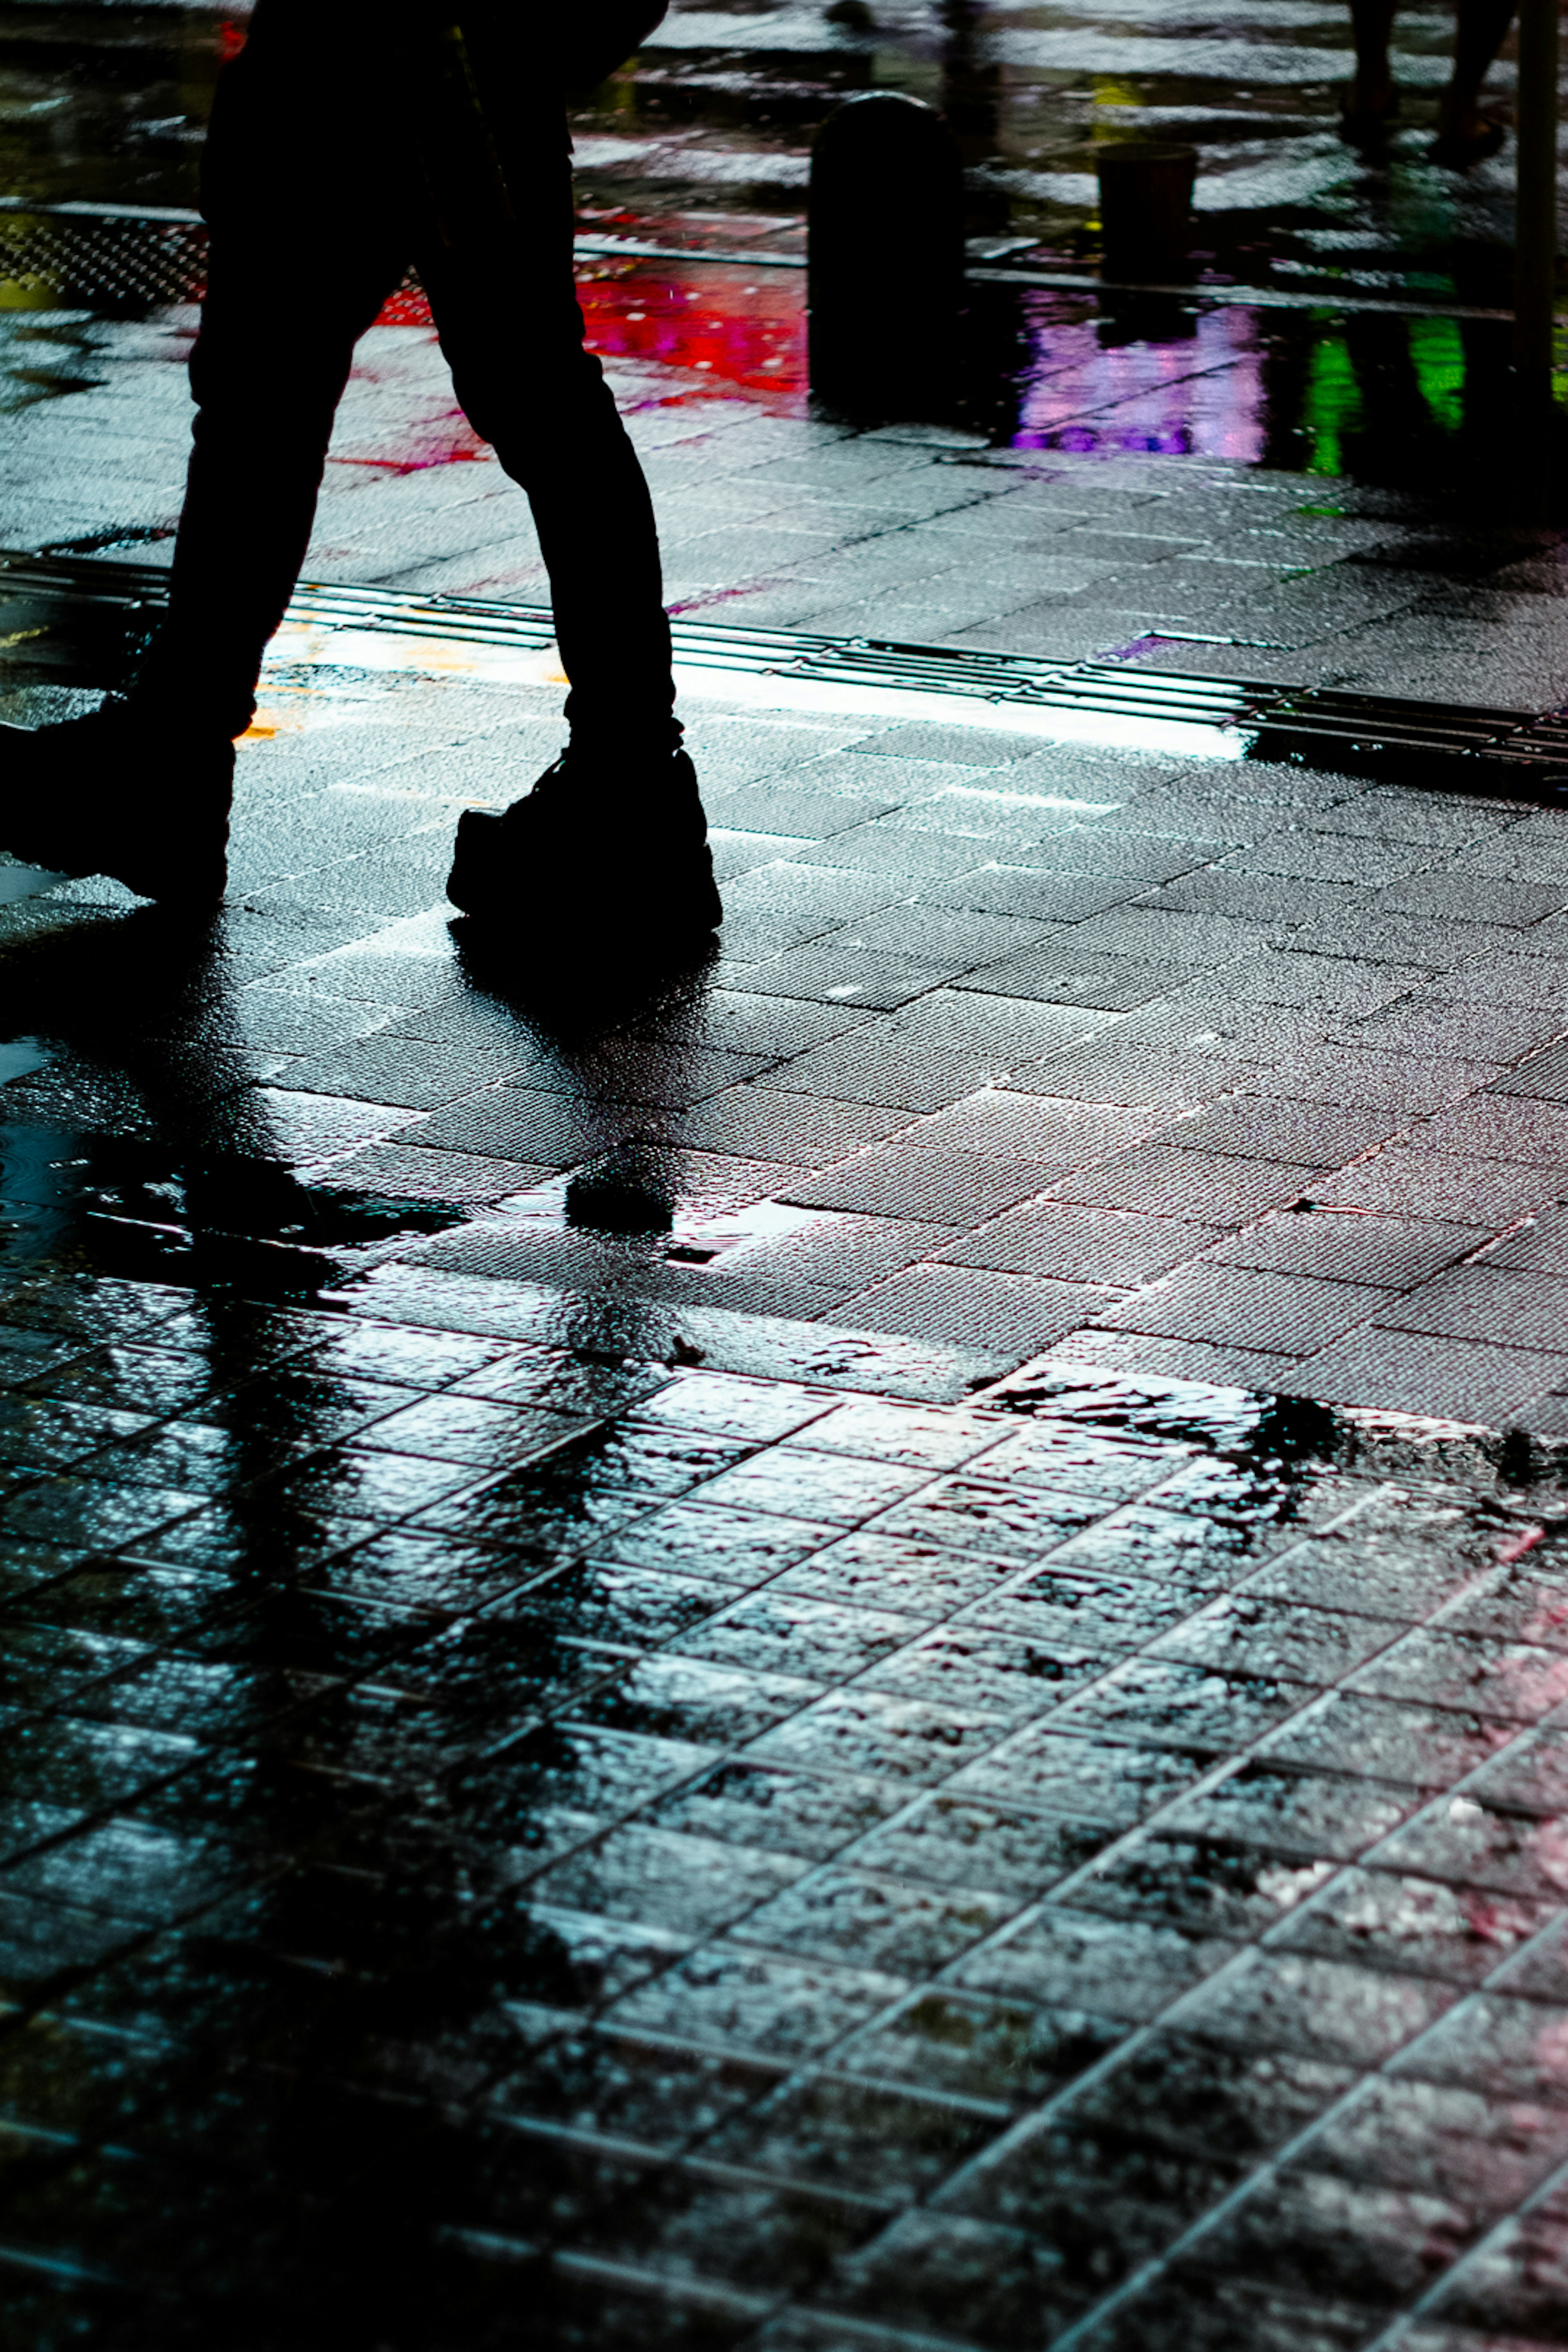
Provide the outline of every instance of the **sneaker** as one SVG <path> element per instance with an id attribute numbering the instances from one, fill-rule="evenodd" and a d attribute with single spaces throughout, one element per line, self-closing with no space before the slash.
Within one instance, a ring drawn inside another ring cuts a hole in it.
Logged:
<path id="1" fill-rule="evenodd" d="M 76 877 L 106 875 L 144 898 L 189 905 L 216 904 L 226 888 L 227 836 L 235 757 L 233 741 L 222 735 L 183 740 L 169 722 L 125 701 L 111 700 L 85 717 L 31 730 L 0 726 L 0 848 L 25 864 Z"/>
<path id="2" fill-rule="evenodd" d="M 466 914 L 554 930 L 593 910 L 605 932 L 645 945 L 691 940 L 712 932 L 723 920 L 695 771 L 683 751 L 660 758 L 639 788 L 628 792 L 625 772 L 617 768 L 609 792 L 600 761 L 569 749 L 542 774 L 529 793 L 500 814 L 468 810 L 460 816 L 447 896 Z"/>

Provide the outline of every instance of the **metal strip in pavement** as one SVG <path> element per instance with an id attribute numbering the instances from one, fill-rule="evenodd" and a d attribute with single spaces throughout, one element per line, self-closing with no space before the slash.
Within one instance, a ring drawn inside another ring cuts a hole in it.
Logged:
<path id="1" fill-rule="evenodd" d="M 1042 738 L 1231 759 L 1252 757 L 1371 773 L 1434 787 L 1548 801 L 1568 798 L 1568 711 L 1541 714 L 1141 668 L 1136 656 L 1167 640 L 1152 631 L 1116 656 L 1068 662 L 985 649 L 742 626 L 674 615 L 670 624 L 679 682 L 687 691 L 773 708 L 862 712 L 1035 734 Z M 374 587 L 301 583 L 274 649 L 282 658 L 341 666 L 459 669 L 540 683 L 561 677 L 548 606 Z M 167 595 L 165 570 L 100 559 L 0 554 L 0 596 L 155 612 Z"/>

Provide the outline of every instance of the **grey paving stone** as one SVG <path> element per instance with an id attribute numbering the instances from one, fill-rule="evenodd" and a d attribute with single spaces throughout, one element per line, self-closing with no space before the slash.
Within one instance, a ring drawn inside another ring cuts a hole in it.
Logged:
<path id="1" fill-rule="evenodd" d="M 838 1158 L 860 1145 L 881 1140 L 903 1122 L 900 1112 L 884 1107 L 827 1099 L 748 1084 L 720 1093 L 679 1120 L 681 1139 L 700 1147 L 742 1152 L 799 1165 L 821 1164 Z"/>
<path id="2" fill-rule="evenodd" d="M 1304 1214 L 1289 1213 L 1276 1215 L 1221 1242 L 1205 1254 L 1209 1262 L 1346 1283 L 1364 1283 L 1385 1289 L 1411 1290 L 1468 1252 L 1474 1244 L 1467 1234 L 1441 1223 L 1325 1211 Z"/>
<path id="3" fill-rule="evenodd" d="M 1065 1281 L 1127 1287 L 1142 1282 L 1205 1250 L 1216 1229 L 1164 1218 L 1047 1200 L 1010 1211 L 937 1252 L 945 1263 L 1057 1277 Z"/>
<path id="4" fill-rule="evenodd" d="M 749 991 L 886 1010 L 907 1004 L 967 968 L 968 957 L 922 959 L 877 950 L 850 941 L 816 947 L 807 945 L 774 957 L 771 950 L 783 942 L 774 940 L 764 943 L 758 952 L 772 960 L 738 963 L 729 974 L 730 984 Z"/>
<path id="5" fill-rule="evenodd" d="M 842 1298 L 940 1250 L 951 1240 L 952 1227 L 906 1219 L 823 1212 L 799 1228 L 720 1256 L 713 1263 L 722 1277 L 796 1279 L 819 1285 Z"/>
<path id="6" fill-rule="evenodd" d="M 1327 1207 L 1359 1208 L 1391 1214 L 1405 1214 L 1493 1231 L 1556 1199 L 1568 1186 L 1568 1176 L 1554 1164 L 1506 1162 L 1468 1154 L 1417 1150 L 1397 1142 L 1337 1175 L 1314 1178 L 1302 1190 Z"/>
<path id="7" fill-rule="evenodd" d="M 885 1329 L 963 1346 L 984 1333 L 988 1345 L 1018 1356 L 1035 1353 L 1054 1344 L 1103 1301 L 1104 1293 L 1079 1286 L 947 1264 L 914 1265 L 844 1303 L 844 1318 L 865 1330 Z"/>
<path id="8" fill-rule="evenodd" d="M 1042 1191 L 1049 1171 L 1034 1160 L 898 1142 L 846 1160 L 794 1187 L 790 1196 L 802 1206 L 844 1210 L 864 1215 L 911 1218 L 957 1225 L 968 1224 Z"/>
<path id="9" fill-rule="evenodd" d="M 1160 1122 L 1133 1111 L 1051 1101 L 1044 1097 L 992 1089 L 979 1092 L 911 1128 L 909 1139 L 923 1148 L 947 1145 L 1039 1160 L 1059 1166 L 1077 1165 L 1098 1154 L 1111 1152 L 1140 1141 Z"/>
<path id="10" fill-rule="evenodd" d="M 1510 1077 L 1499 1081 L 1494 1090 L 1500 1095 L 1532 1097 L 1551 1103 L 1568 1099 L 1568 1052 L 1561 1045 L 1554 1045 L 1531 1057 Z M 1544 1031 L 1545 1015 L 1539 1027 Z"/>
<path id="11" fill-rule="evenodd" d="M 1013 1090 L 1116 1105 L 1164 1108 L 1174 1113 L 1201 1106 L 1244 1079 L 1250 1066 L 1243 1055 L 1222 1045 L 1215 1050 L 1168 1051 L 1146 1045 L 1119 1044 L 1113 1035 L 1076 1051 L 1068 1051 L 1013 1070 L 1008 1083 Z"/>
<path id="12" fill-rule="evenodd" d="M 1157 1140 L 1049 1186 L 1050 1197 L 1177 1218 L 1228 1223 L 1284 1204 L 1316 1186 L 1311 1171 L 1300 1165 L 1280 1165 L 1260 1158 L 1237 1158 L 1194 1150 L 1178 1151 Z"/>
<path id="13" fill-rule="evenodd" d="M 1551 1273 L 1568 1272 L 1568 1217 L 1561 1208 L 1552 1208 L 1526 1220 L 1488 1247 L 1478 1264 L 1499 1269 Z"/>
<path id="14" fill-rule="evenodd" d="M 1415 1124 L 1407 1139 L 1415 1147 L 1527 1161 L 1552 1161 L 1568 1156 L 1568 1106 L 1501 1093 L 1473 1100 Z"/>
<path id="15" fill-rule="evenodd" d="M 1326 1169 L 1337 1168 L 1373 1145 L 1386 1140 L 1404 1122 L 1393 1112 L 1354 1111 L 1330 1105 L 1300 1106 L 1241 1095 L 1166 1129 L 1162 1139 L 1177 1147 Z"/>
<path id="16" fill-rule="evenodd" d="M 1564 1356 L 1463 1340 L 1435 1341 L 1426 1336 L 1396 1330 L 1365 1329 L 1348 1334 L 1279 1379 L 1278 1386 L 1285 1392 L 1318 1397 L 1326 1401 L 1473 1422 L 1499 1423 L 1563 1374 Z"/>
<path id="17" fill-rule="evenodd" d="M 1378 1314 L 1380 1297 L 1359 1284 L 1318 1280 L 1306 1276 L 1219 1265 L 1209 1262 L 1167 1276 L 1126 1303 L 1109 1310 L 1104 1319 L 1113 1328 L 1299 1354 L 1321 1347 Z"/>
<path id="18" fill-rule="evenodd" d="M 1362 1045 L 1382 1053 L 1450 1054 L 1463 1060 L 1515 1061 L 1532 1046 L 1542 1045 L 1559 1033 L 1560 1017 L 1552 1009 L 1464 1003 L 1432 994 L 1415 997 L 1408 1003 L 1399 1003 L 1346 1026 L 1342 1034 L 1343 1043 Z"/>
<path id="19" fill-rule="evenodd" d="M 1142 961 L 1131 957 L 1109 956 L 1085 958 L 1058 944 L 1029 949 L 969 971 L 957 984 L 966 989 L 1070 1003 L 1081 1003 L 1113 1011 L 1129 1010 L 1160 997 L 1190 975 L 1192 966 Z"/>
<path id="20" fill-rule="evenodd" d="M 1500 1074 L 1495 1065 L 1440 1057 L 1380 1054 L 1357 1045 L 1327 1043 L 1298 1048 L 1282 1055 L 1273 1066 L 1280 1086 L 1295 1098 L 1402 1111 L 1411 1116 L 1454 1102 L 1482 1088 Z"/>
<path id="21" fill-rule="evenodd" d="M 1400 966 L 1344 957 L 1311 953 L 1286 947 L 1243 957 L 1224 969 L 1224 991 L 1228 999 L 1259 1003 L 1311 1007 L 1333 1006 L 1345 1013 L 1367 1012 L 1424 984 L 1430 978 L 1430 966 Z M 1189 993 L 1200 1004 L 1216 985 L 1213 973 L 1194 974 Z"/>

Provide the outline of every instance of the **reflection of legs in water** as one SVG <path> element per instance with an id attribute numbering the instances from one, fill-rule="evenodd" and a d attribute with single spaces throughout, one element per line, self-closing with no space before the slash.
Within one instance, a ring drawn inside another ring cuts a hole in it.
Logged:
<path id="1" fill-rule="evenodd" d="M 1460 168 L 1497 151 L 1505 134 L 1503 126 L 1479 110 L 1481 86 L 1512 21 L 1516 0 L 1458 0 L 1453 72 L 1438 108 L 1435 160 Z M 1343 98 L 1341 117 L 1342 135 L 1352 144 L 1373 142 L 1397 111 L 1397 94 L 1390 70 L 1389 49 L 1396 0 L 1350 0 L 1357 76 Z"/>

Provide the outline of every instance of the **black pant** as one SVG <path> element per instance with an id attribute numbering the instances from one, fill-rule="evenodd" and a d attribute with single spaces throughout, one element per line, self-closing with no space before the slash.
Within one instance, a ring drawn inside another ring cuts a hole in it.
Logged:
<path id="1" fill-rule="evenodd" d="M 282 617 L 307 550 L 335 411 L 349 375 L 355 343 L 414 262 L 425 286 L 461 408 L 529 497 L 550 580 L 574 740 L 617 749 L 665 748 L 679 739 L 655 520 L 645 479 L 596 359 L 585 351 L 572 269 L 573 208 L 568 140 L 558 99 L 517 86 L 495 130 L 515 221 L 447 243 L 421 172 L 410 107 L 391 58 L 310 46 L 294 31 L 267 39 L 263 2 L 248 48 L 222 74 L 203 170 L 203 208 L 210 228 L 209 281 L 190 373 L 198 415 L 172 576 L 170 613 L 148 676 L 176 692 L 182 708 L 237 734 L 249 723 L 264 648 Z"/>

